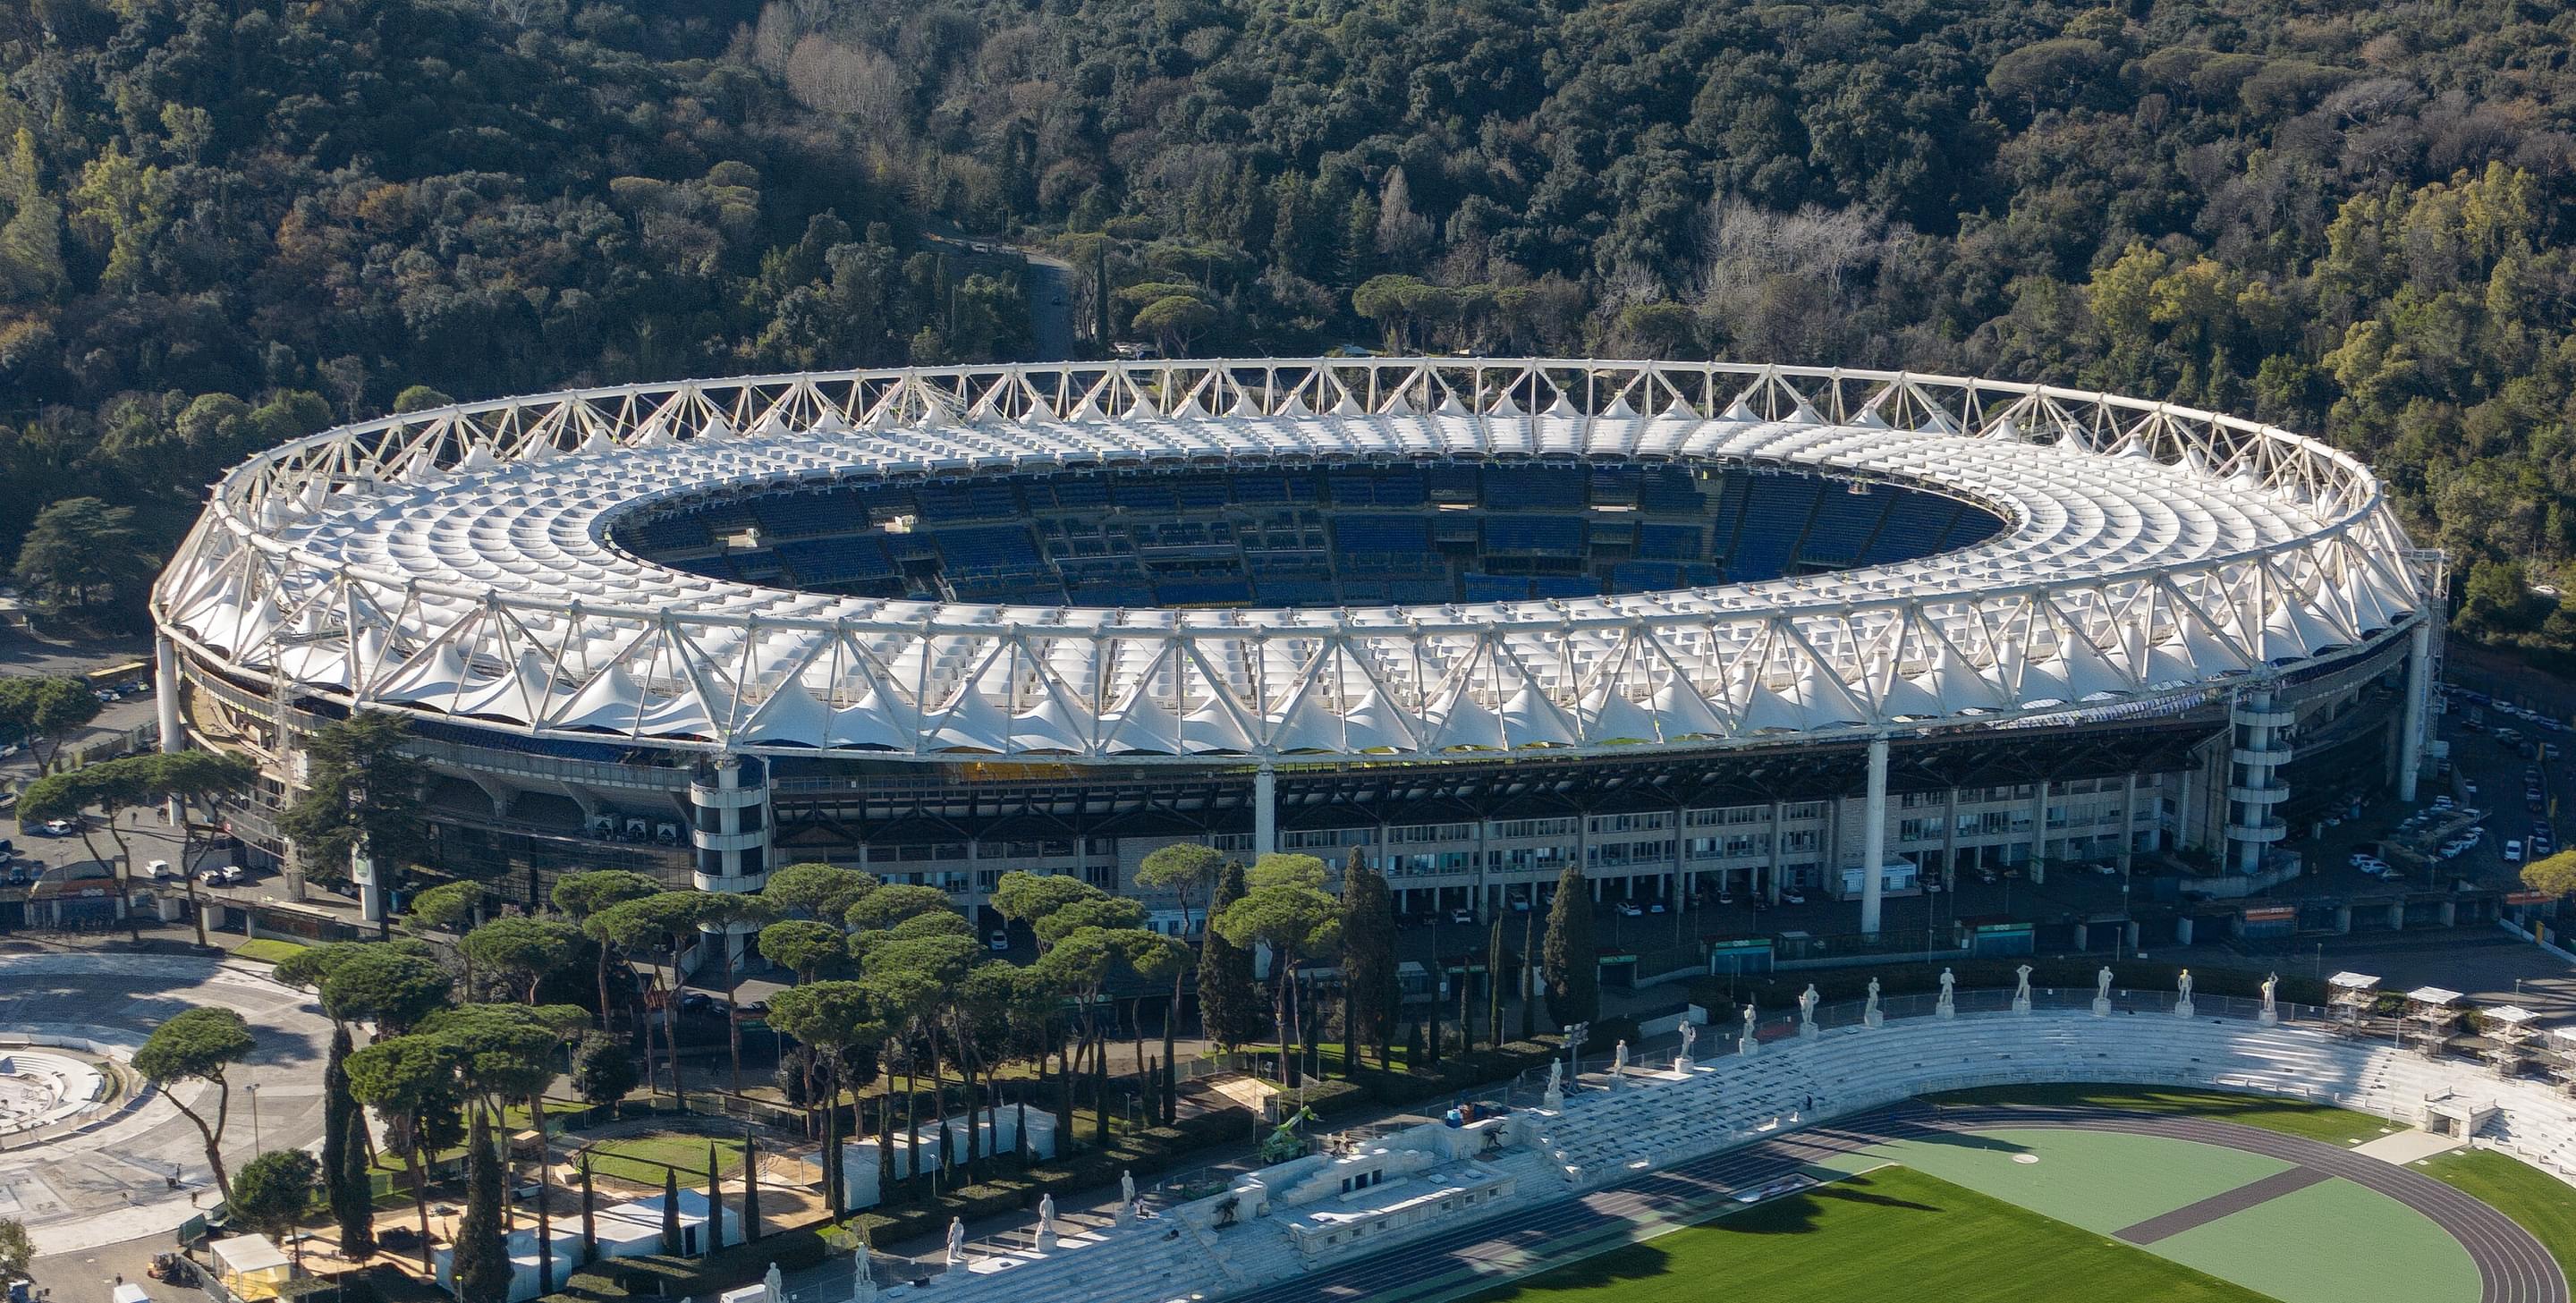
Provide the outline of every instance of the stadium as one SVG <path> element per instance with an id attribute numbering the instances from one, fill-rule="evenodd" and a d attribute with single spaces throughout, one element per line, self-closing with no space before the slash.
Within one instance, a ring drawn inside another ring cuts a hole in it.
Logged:
<path id="1" fill-rule="evenodd" d="M 2442 557 L 2412 545 L 2366 467 L 2316 440 L 2226 415 L 2044 385 L 1884 372 L 1737 364 L 1369 357 L 1061 364 L 821 373 L 594 389 L 443 407 L 325 431 L 232 470 L 155 588 L 164 735 L 251 752 L 284 792 L 298 734 L 357 709 L 400 712 L 427 767 L 440 865 L 542 892 L 555 871 L 614 864 L 714 890 L 755 890 L 771 865 L 820 859 L 945 888 L 972 909 L 1008 868 L 1074 873 L 1123 891 L 1143 854 L 1174 839 L 1373 858 L 1414 914 L 1532 904 L 1572 859 L 1606 898 L 1647 901 L 1812 892 L 1857 903 L 1859 932 L 1877 933 L 1884 899 L 1964 874 L 2190 852 L 2215 876 L 2284 874 L 2288 829 L 2366 785 L 2413 797 L 2439 643 Z M 263 808 L 236 824 L 292 865 Z"/>

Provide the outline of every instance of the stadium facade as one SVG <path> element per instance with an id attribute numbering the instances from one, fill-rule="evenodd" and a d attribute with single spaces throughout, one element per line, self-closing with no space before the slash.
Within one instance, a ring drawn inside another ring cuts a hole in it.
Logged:
<path id="1" fill-rule="evenodd" d="M 296 778 L 299 735 L 358 708 L 410 718 L 445 866 L 543 889 L 553 872 L 618 863 L 715 890 L 753 890 L 775 864 L 828 859 L 979 900 L 1007 868 L 1064 871 L 1124 891 L 1142 854 L 1175 839 L 1377 858 L 1412 911 L 1509 908 L 1581 860 L 1598 892 L 1637 899 L 1800 890 L 1860 898 L 1865 931 L 1916 877 L 2200 850 L 2216 873 L 2277 873 L 2292 825 L 2378 786 L 2413 796 L 2439 642 L 2442 557 L 2412 545 L 2366 467 L 2313 439 L 2215 413 L 2047 386 L 1896 373 L 1735 364 L 1369 358 L 1058 364 L 811 374 L 598 389 L 444 407 L 336 429 L 258 456 L 230 473 L 155 588 L 164 733 L 256 755 L 273 805 Z M 288 858 L 258 809 L 241 821 L 254 842 Z"/>

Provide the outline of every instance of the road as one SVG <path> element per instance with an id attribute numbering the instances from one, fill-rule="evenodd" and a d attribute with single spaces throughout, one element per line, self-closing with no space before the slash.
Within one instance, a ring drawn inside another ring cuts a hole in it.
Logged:
<path id="1" fill-rule="evenodd" d="M 1023 290 L 1029 306 L 1033 353 L 1030 361 L 1047 362 L 1073 359 L 1075 343 L 1071 299 L 1075 270 L 1069 262 L 1043 251 L 976 236 L 952 229 L 924 231 L 924 239 L 930 243 L 952 247 L 972 256 L 1017 256 L 1024 259 L 1026 266 Z"/>

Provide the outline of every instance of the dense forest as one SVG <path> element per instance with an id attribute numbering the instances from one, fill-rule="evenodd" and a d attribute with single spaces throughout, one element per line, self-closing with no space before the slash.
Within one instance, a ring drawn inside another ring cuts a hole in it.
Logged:
<path id="1" fill-rule="evenodd" d="M 43 502 L 83 495 L 142 509 L 124 528 L 147 551 L 184 523 L 196 485 L 251 446 L 408 400 L 752 368 L 1011 357 L 1031 348 L 1023 269 L 931 235 L 999 236 L 1070 262 L 1080 347 L 1293 353 L 1343 346 L 1727 356 L 1988 373 L 2177 398 L 2317 432 L 2379 465 L 2424 537 L 2454 550 L 2466 634 L 2557 656 L 2576 650 L 2576 608 L 2532 587 L 2576 579 L 2576 272 L 2565 244 L 2576 195 L 2576 13 L 2517 0 L 2145 0 L 2109 9 L 2013 0 L 1826 5 L 1650 0 L 937 0 L 261 3 L 257 0 L 0 0 L 0 524 L 20 528 Z"/>

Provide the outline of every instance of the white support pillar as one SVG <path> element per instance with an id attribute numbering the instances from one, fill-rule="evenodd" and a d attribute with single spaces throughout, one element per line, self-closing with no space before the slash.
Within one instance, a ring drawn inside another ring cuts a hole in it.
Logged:
<path id="1" fill-rule="evenodd" d="M 2417 796 L 2431 686 L 2431 625 L 2420 619 L 2412 634 L 2407 675 L 2397 793 L 2401 801 L 2414 802 Z"/>
<path id="2" fill-rule="evenodd" d="M 167 754 L 187 749 L 181 720 L 178 660 L 174 641 L 167 634 L 156 634 L 155 703 L 159 750 Z"/>
<path id="3" fill-rule="evenodd" d="M 1256 768 L 1253 791 L 1254 819 L 1253 850 L 1256 857 L 1277 852 L 1277 820 L 1275 771 L 1271 765 L 1264 764 Z"/>
<path id="4" fill-rule="evenodd" d="M 1887 810 L 1887 781 L 1889 762 L 1889 741 L 1884 734 L 1871 739 L 1869 746 L 1862 847 L 1863 879 L 1861 930 L 1865 935 L 1876 935 L 1881 929 L 1883 886 L 1882 865 L 1885 859 L 1885 834 Z"/>
<path id="5" fill-rule="evenodd" d="M 2048 845 L 2047 807 L 2050 790 L 2050 782 L 2043 778 L 2036 783 L 2031 815 L 2032 829 L 2027 872 L 2032 885 L 2045 884 Z"/>

